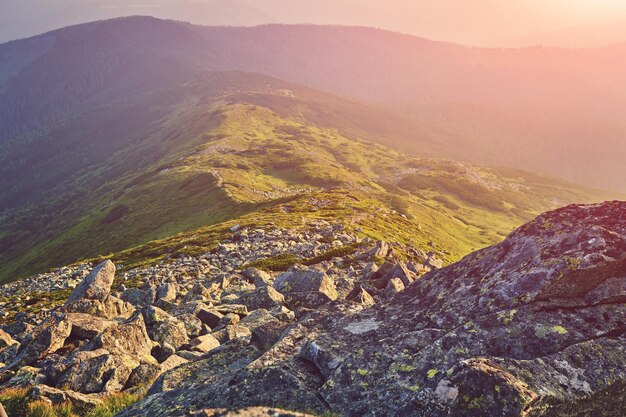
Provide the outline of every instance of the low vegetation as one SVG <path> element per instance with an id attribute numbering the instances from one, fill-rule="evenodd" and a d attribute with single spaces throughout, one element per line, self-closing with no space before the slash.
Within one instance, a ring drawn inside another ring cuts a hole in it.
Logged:
<path id="1" fill-rule="evenodd" d="M 90 409 L 81 409 L 74 407 L 69 403 L 64 403 L 57 405 L 53 405 L 48 402 L 39 400 L 33 400 L 28 394 L 27 389 L 12 388 L 0 392 L 0 400 L 9 416 L 32 417 L 111 417 L 143 398 L 145 394 L 143 390 L 136 393 L 118 393 L 109 395 L 103 398 L 102 404 Z"/>
<path id="2" fill-rule="evenodd" d="M 191 85 L 172 100 L 176 103 L 157 125 L 115 125 L 114 134 L 134 136 L 152 130 L 155 135 L 132 144 L 123 144 L 112 160 L 106 158 L 97 165 L 74 167 L 79 173 L 52 189 L 23 186 L 39 196 L 36 203 L 19 204 L 0 215 L 0 280 L 5 282 L 87 258 L 113 258 L 128 268 L 177 256 L 198 254 L 212 249 L 234 223 L 249 227 L 275 222 L 292 226 L 315 217 L 340 222 L 364 236 L 379 238 L 390 235 L 401 243 L 410 240 L 418 246 L 427 246 L 431 240 L 450 253 L 450 261 L 500 240 L 514 228 L 540 212 L 572 202 L 601 199 L 589 191 L 543 177 L 467 165 L 448 161 L 411 158 L 384 146 L 368 142 L 350 131 L 330 128 L 314 110 L 301 114 L 286 106 L 283 90 L 244 95 L 231 95 L 228 104 Z M 59 141 L 72 139 L 74 132 L 63 130 L 50 134 Z M 52 178 L 59 176 L 57 163 L 44 177 Z M 127 112 L 149 118 L 148 108 L 136 113 L 134 107 Z M 183 93 L 197 99 L 195 106 L 185 102 Z M 90 125 L 80 132 L 97 135 Z M 107 155 L 105 148 L 89 151 Z"/>

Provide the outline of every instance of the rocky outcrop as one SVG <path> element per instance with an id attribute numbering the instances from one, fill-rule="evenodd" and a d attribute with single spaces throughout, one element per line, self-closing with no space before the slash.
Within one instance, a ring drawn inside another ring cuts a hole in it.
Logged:
<path id="1" fill-rule="evenodd" d="M 387 301 L 368 307 L 361 301 L 368 298 L 358 288 L 350 294 L 353 301 L 338 299 L 309 311 L 286 329 L 272 346 L 262 348 L 239 338 L 214 349 L 200 359 L 182 365 L 162 375 L 151 388 L 147 399 L 120 413 L 119 417 L 142 416 L 182 416 L 190 409 L 283 405 L 287 408 L 349 416 L 556 417 L 619 416 L 626 405 L 626 203 L 612 202 L 589 206 L 572 206 L 545 214 L 511 234 L 503 243 L 477 252 L 449 267 L 428 273 L 421 277 L 407 265 L 386 267 L 371 274 L 372 284 L 387 280 L 384 286 L 373 286 L 373 299 L 380 300 L 375 288 L 389 288 L 389 282 L 397 282 Z M 313 294 L 326 286 L 324 276 L 308 271 L 315 284 L 307 288 L 301 274 L 283 276 L 274 287 L 289 298 L 295 285 Z M 373 253 L 385 251 L 380 245 Z"/>
<path id="2" fill-rule="evenodd" d="M 249 408 L 235 410 L 223 409 L 208 409 L 194 412 L 191 416 L 198 417 L 312 417 L 311 415 L 272 408 L 260 407 L 251 407 Z"/>
<path id="3" fill-rule="evenodd" d="M 304 406 L 314 409 L 320 380 L 313 366 L 295 352 L 293 356 L 299 366 L 275 370 L 265 368 L 265 357 L 270 351 L 285 352 L 308 336 L 306 328 L 336 303 L 350 305 L 343 313 L 367 308 L 384 299 L 384 294 L 371 285 L 370 275 L 376 270 L 375 262 L 388 261 L 392 266 L 399 265 L 389 244 L 360 239 L 341 232 L 341 228 L 322 223 L 318 232 L 297 232 L 279 229 L 237 230 L 237 239 L 220 243 L 215 251 L 194 258 L 182 257 L 171 262 L 124 272 L 115 277 L 115 266 L 106 261 L 94 267 L 67 267 L 0 288 L 3 306 L 17 307 L 21 300 L 29 300 L 28 286 L 38 289 L 37 299 L 43 299 L 46 288 L 74 289 L 66 302 L 54 308 L 26 309 L 14 316 L 15 320 L 0 326 L 0 390 L 13 387 L 28 389 L 29 398 L 58 404 L 70 401 L 81 409 L 93 408 L 108 394 L 128 390 L 136 391 L 140 386 L 158 378 L 150 394 L 181 390 L 183 381 L 195 379 L 202 384 L 219 383 L 220 390 L 228 390 L 227 374 L 235 375 L 251 367 L 276 380 L 276 388 L 256 397 L 249 397 L 246 404 L 239 404 L 231 393 L 218 407 L 288 404 L 293 385 L 309 393 L 304 398 Z M 307 267 L 295 266 L 283 273 L 272 273 L 244 266 L 248 262 L 287 253 L 308 259 L 350 244 L 346 255 L 334 258 L 319 257 L 320 261 Z M 174 411 L 187 413 L 192 403 L 177 404 Z M 416 262 L 423 262 L 427 255 L 416 251 Z M 204 410 L 213 406 L 208 402 L 193 409 Z M 165 406 L 162 415 L 174 412 Z M 221 394 L 216 390 L 211 394 L 218 398 Z M 237 378 L 233 386 L 243 382 Z"/>

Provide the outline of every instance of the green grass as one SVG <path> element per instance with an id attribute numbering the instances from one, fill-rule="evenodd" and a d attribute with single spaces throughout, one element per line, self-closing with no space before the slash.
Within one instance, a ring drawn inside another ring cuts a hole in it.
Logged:
<path id="1" fill-rule="evenodd" d="M 195 104 L 187 97 L 174 100 L 169 111 L 159 110 L 160 120 L 149 118 L 149 107 L 135 114 L 152 122 L 142 128 L 134 122 L 114 127 L 121 135 L 146 135 L 146 139 L 129 143 L 105 157 L 101 164 L 80 172 L 36 204 L 24 205 L 0 217 L 0 283 L 84 259 L 112 258 L 124 263 L 125 268 L 150 264 L 182 253 L 192 255 L 208 251 L 227 234 L 228 226 L 237 223 L 248 225 L 276 223 L 288 228 L 299 225 L 303 217 L 341 222 L 365 236 L 427 247 L 431 240 L 450 253 L 449 261 L 502 239 L 508 232 L 541 212 L 571 202 L 599 201 L 600 195 L 549 178 L 512 171 L 462 165 L 448 161 L 412 158 L 357 136 L 327 126 L 316 116 L 306 116 L 271 104 L 283 100 L 282 92 L 263 92 L 265 106 L 244 102 L 251 97 L 233 95 L 216 99 L 192 90 L 186 92 L 198 98 Z M 327 205 L 318 208 L 306 203 L 311 199 L 329 200 Z M 89 124 L 84 127 L 90 133 L 94 127 Z"/>
<path id="2" fill-rule="evenodd" d="M 74 407 L 69 403 L 65 403 L 54 406 L 47 402 L 39 400 L 35 401 L 28 396 L 28 390 L 24 389 L 7 389 L 0 392 L 0 401 L 3 405 L 9 417 L 106 417 L 111 417 L 138 401 L 142 399 L 145 394 L 144 390 L 134 393 L 118 393 L 105 396 L 102 400 L 102 404 L 95 407 L 89 410 L 85 410 Z"/>
<path id="3" fill-rule="evenodd" d="M 289 253 L 285 253 L 272 257 L 261 259 L 244 264 L 240 269 L 244 269 L 250 267 L 258 268 L 263 270 L 276 272 L 285 271 L 295 264 L 308 266 L 317 264 L 321 262 L 328 261 L 337 257 L 344 257 L 352 255 L 364 245 L 358 243 L 354 243 L 330 249 L 323 253 L 311 258 L 301 258 L 295 255 Z"/>

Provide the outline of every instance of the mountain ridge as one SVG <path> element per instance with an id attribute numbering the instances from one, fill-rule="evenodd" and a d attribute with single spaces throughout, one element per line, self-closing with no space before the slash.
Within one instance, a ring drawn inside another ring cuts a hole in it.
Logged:
<path id="1" fill-rule="evenodd" d="M 133 18 L 87 24 L 42 35 L 37 42 L 64 34 L 84 39 L 86 53 L 73 57 L 76 63 L 65 67 L 59 64 L 68 61 L 59 51 L 46 52 L 46 60 L 21 71 L 17 80 L 14 71 L 42 51 L 42 47 L 23 41 L 0 47 L 0 90 L 5 92 L 0 99 L 5 102 L 1 138 L 25 133 L 42 121 L 87 102 L 85 96 L 98 93 L 98 84 L 86 80 L 80 89 L 61 77 L 61 82 L 75 90 L 46 94 L 34 88 L 40 81 L 39 66 L 56 65 L 62 73 L 71 74 L 91 60 L 128 62 L 109 75 L 91 69 L 95 80 L 108 76 L 122 88 L 156 85 L 160 79 L 184 78 L 199 71 L 239 70 L 266 75 L 374 104 L 419 120 L 422 125 L 431 125 L 450 136 L 450 149 L 442 149 L 438 156 L 481 164 L 485 163 L 523 168 L 528 165 L 540 171 L 598 188 L 626 189 L 621 180 L 623 166 L 613 158 L 625 154 L 619 139 L 625 129 L 619 108 L 626 106 L 626 92 L 619 87 L 625 71 L 621 71 L 624 51 L 618 47 L 576 51 L 566 50 L 524 49 L 507 51 L 452 46 L 374 29 L 314 26 L 267 26 L 252 28 L 211 28 L 149 18 Z M 473 131 L 468 135 L 461 129 L 455 130 L 455 118 L 462 127 L 474 122 L 464 112 L 452 113 L 452 123 L 442 119 L 457 103 L 485 109 Z M 593 161 L 603 160 L 603 164 L 595 164 L 594 176 L 580 176 L 580 171 L 591 167 L 587 149 L 593 149 Z M 599 134 L 612 143 L 611 149 L 595 146 L 596 131 L 588 126 L 597 126 Z M 535 140 L 537 129 L 551 133 L 548 141 Z M 486 152 L 473 151 L 477 138 L 486 144 Z M 544 115 L 559 112 L 561 119 L 544 121 Z M 533 140 L 521 153 L 516 143 Z M 16 84 L 11 95 L 5 91 L 11 86 L 7 79 Z M 23 56 L 14 57 L 17 47 L 23 47 Z M 539 163 L 533 159 L 538 151 L 543 157 Z M 130 69 L 139 72 L 132 81 Z M 511 118 L 520 119 L 516 124 L 508 123 Z M 448 109 L 437 115 L 437 108 Z M 500 152 L 489 151 L 497 145 Z M 87 76 L 75 73 L 75 79 Z"/>

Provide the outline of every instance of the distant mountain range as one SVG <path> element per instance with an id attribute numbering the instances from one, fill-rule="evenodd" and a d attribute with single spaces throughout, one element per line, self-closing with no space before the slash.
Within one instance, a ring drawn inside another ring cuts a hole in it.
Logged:
<path id="1" fill-rule="evenodd" d="M 0 140 L 7 140 L 77 107 L 102 103 L 117 91 L 148 90 L 165 79 L 180 79 L 199 71 L 241 71 L 259 73 L 349 97 L 398 112 L 444 134 L 448 145 L 438 155 L 479 163 L 511 166 L 544 172 L 589 186 L 625 190 L 626 123 L 623 119 L 623 110 L 626 106 L 626 49 L 624 45 L 585 50 L 529 48 L 525 49 L 480 49 L 430 41 L 406 35 L 366 28 L 274 25 L 251 28 L 202 27 L 144 17 L 135 17 L 75 26 L 3 45 L 0 49 L 0 83 L 2 108 L 0 112 Z M 401 144 L 403 150 L 420 156 L 422 147 L 417 142 Z"/>

